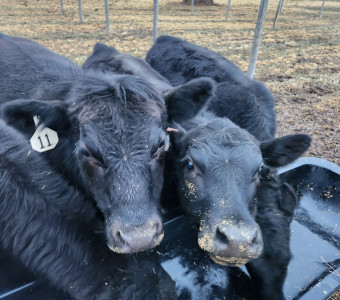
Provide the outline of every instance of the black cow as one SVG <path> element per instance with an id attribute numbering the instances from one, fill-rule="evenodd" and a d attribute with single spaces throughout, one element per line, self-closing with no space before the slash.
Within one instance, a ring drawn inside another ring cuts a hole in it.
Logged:
<path id="1" fill-rule="evenodd" d="M 147 52 L 146 60 L 153 68 L 170 81 L 175 86 L 186 83 L 190 80 L 202 77 L 207 77 L 211 78 L 217 82 L 215 94 L 210 105 L 214 113 L 218 116 L 223 117 L 227 117 L 242 128 L 246 129 L 253 135 L 260 140 L 270 139 L 274 136 L 276 127 L 276 119 L 274 107 L 274 99 L 271 93 L 262 83 L 249 79 L 237 66 L 227 59 L 220 55 L 207 49 L 178 38 L 167 36 L 161 36 L 156 41 L 152 48 Z"/>
<path id="2" fill-rule="evenodd" d="M 156 70 L 170 81 L 175 86 L 182 84 L 192 79 L 202 77 L 209 77 L 213 79 L 217 82 L 229 82 L 232 84 L 246 84 L 250 81 L 237 66 L 222 56 L 207 49 L 178 38 L 170 36 L 159 36 L 152 47 L 148 52 L 146 56 L 146 61 Z"/>
<path id="3" fill-rule="evenodd" d="M 262 150 L 272 142 L 264 142 L 274 138 L 276 123 L 275 119 L 274 100 L 268 89 L 260 83 L 249 79 L 232 63 L 223 57 L 209 50 L 176 38 L 165 36 L 158 39 L 156 43 L 147 54 L 147 60 L 157 70 L 168 78 L 170 82 L 178 84 L 197 77 L 208 76 L 219 82 L 212 96 L 205 105 L 205 109 L 220 117 L 227 117 L 241 127 L 245 129 L 262 142 Z M 273 169 L 270 177 L 260 178 L 261 185 L 256 196 L 258 200 L 256 221 L 260 226 L 264 241 L 264 253 L 261 257 L 250 262 L 247 266 L 251 272 L 253 277 L 258 285 L 261 298 L 272 298 L 279 299 L 283 298 L 282 288 L 284 279 L 286 275 L 286 269 L 290 259 L 289 240 L 290 236 L 289 227 L 296 202 L 293 189 L 287 184 L 279 183 L 278 176 Z M 188 90 L 185 83 L 170 95 L 171 100 L 167 104 L 170 109 L 169 116 L 176 121 L 183 122 L 189 113 L 193 118 L 196 110 L 191 107 L 195 104 L 199 110 L 203 104 L 197 105 L 194 100 L 187 103 L 176 100 L 184 97 L 187 92 L 183 93 L 182 89 Z M 307 136 L 296 136 L 303 142 L 297 154 L 308 148 L 310 140 Z M 267 164 L 277 167 L 283 165 L 276 162 L 285 151 L 278 148 L 274 151 L 283 151 Z M 266 158 L 270 153 L 262 152 Z M 293 135 L 290 139 L 294 139 Z"/>
<path id="4" fill-rule="evenodd" d="M 87 197 L 93 198 L 105 219 L 107 243 L 111 250 L 121 253 L 130 253 L 148 249 L 159 244 L 163 236 L 162 222 L 159 210 L 159 200 L 163 182 L 163 160 L 167 139 L 163 127 L 166 120 L 163 99 L 143 80 L 130 75 L 114 75 L 92 70 L 82 70 L 65 58 L 54 53 L 34 42 L 25 39 L 0 35 L 0 103 L 5 103 L 1 109 L 1 117 L 28 137 L 32 136 L 35 130 L 33 115 L 39 115 L 41 124 L 57 132 L 59 140 L 56 148 L 41 154 L 68 182 Z"/>
<path id="5" fill-rule="evenodd" d="M 170 36 L 159 36 L 152 47 L 148 52 L 146 56 L 146 61 L 156 70 L 170 81 L 175 86 L 182 84 L 192 79 L 202 77 L 208 77 L 213 79 L 217 82 L 228 82 L 232 84 L 239 84 L 248 85 L 252 80 L 247 77 L 236 65 L 224 57 L 208 49 L 189 42 L 182 39 Z"/>
<path id="6" fill-rule="evenodd" d="M 28 269 L 38 276 L 44 276 L 55 286 L 63 290 L 77 299 L 133 299 L 133 295 L 142 295 L 137 299 L 144 299 L 143 295 L 146 291 L 156 299 L 174 299 L 174 285 L 170 278 L 160 266 L 155 258 L 149 255 L 137 256 L 125 256 L 111 252 L 105 245 L 105 239 L 103 235 L 94 232 L 97 228 L 100 232 L 101 224 L 95 216 L 96 210 L 91 199 L 87 199 L 60 177 L 38 153 L 32 151 L 26 138 L 0 119 L 0 246 L 23 263 Z"/>

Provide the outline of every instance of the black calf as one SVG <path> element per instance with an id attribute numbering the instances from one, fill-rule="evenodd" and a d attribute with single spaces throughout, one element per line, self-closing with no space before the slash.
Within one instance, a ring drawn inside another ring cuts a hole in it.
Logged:
<path id="1" fill-rule="evenodd" d="M 261 146 L 262 156 L 267 159 L 266 164 L 276 167 L 286 163 L 281 160 L 280 155 L 286 156 L 287 147 L 281 148 L 282 143 L 277 143 L 277 148 L 273 145 L 268 152 L 264 149 L 264 145 L 269 146 L 275 134 L 276 123 L 275 119 L 274 100 L 270 92 L 263 84 L 249 79 L 232 63 L 220 55 L 209 50 L 174 37 L 164 36 L 158 39 L 153 47 L 149 50 L 146 60 L 158 71 L 174 84 L 185 84 L 186 81 L 204 76 L 208 76 L 218 82 L 213 96 L 205 103 L 205 108 L 220 117 L 227 117 L 241 127 L 245 129 L 262 142 Z M 261 296 L 269 298 L 275 294 L 278 298 L 283 297 L 282 288 L 290 255 L 289 244 L 289 227 L 291 219 L 283 216 L 276 218 L 277 211 L 266 211 L 261 203 L 270 204 L 270 207 L 277 207 L 281 204 L 286 202 L 291 204 L 290 215 L 294 210 L 293 191 L 287 192 L 287 185 L 277 184 L 277 177 L 272 176 L 270 180 L 260 179 L 261 184 L 258 190 L 258 211 L 256 220 L 260 226 L 264 241 L 264 255 L 250 263 L 252 267 L 252 274 L 258 283 Z M 309 138 L 297 135 L 296 137 L 292 136 L 286 138 L 287 146 L 291 142 L 297 145 L 301 142 L 301 147 L 291 159 L 297 158 L 303 151 L 307 149 L 310 142 Z M 177 109 L 172 109 L 173 103 L 167 104 L 174 113 L 172 118 L 176 121 L 181 121 L 181 117 L 187 113 L 179 101 Z M 181 89 L 177 89 L 176 98 L 181 98 Z M 272 257 L 276 257 L 277 264 L 272 263 Z M 271 232 L 275 230 L 275 237 L 272 236 Z M 268 158 L 274 154 L 274 158 Z M 271 268 L 267 267 L 271 263 Z M 267 144 L 266 140 L 270 140 Z"/>
<path id="2" fill-rule="evenodd" d="M 147 53 L 146 60 L 151 66 L 170 81 L 174 85 L 184 84 L 190 80 L 197 78 L 206 77 L 211 78 L 217 82 L 215 94 L 211 100 L 208 109 L 220 117 L 227 117 L 237 125 L 247 130 L 258 139 L 262 141 L 274 137 L 276 126 L 274 104 L 274 99 L 270 91 L 261 83 L 250 79 L 235 65 L 227 59 L 220 55 L 210 50 L 188 42 L 181 39 L 169 36 L 161 36 L 156 41 L 152 48 Z"/>
<path id="3" fill-rule="evenodd" d="M 25 134 L 30 139 L 35 130 L 33 116 L 38 115 L 41 123 L 57 132 L 60 141 L 55 148 L 41 154 L 55 170 L 83 195 L 94 200 L 105 220 L 105 228 L 108 246 L 115 252 L 124 253 L 132 253 L 152 248 L 160 243 L 163 237 L 162 221 L 159 209 L 159 200 L 163 182 L 162 176 L 167 138 L 163 128 L 166 124 L 165 108 L 163 98 L 141 79 L 130 75 L 113 75 L 98 71 L 81 69 L 65 58 L 52 52 L 40 45 L 26 39 L 7 36 L 0 34 L 0 103 L 5 103 L 0 110 L 1 118 Z M 48 142 L 44 135 L 44 142 Z"/>
<path id="4" fill-rule="evenodd" d="M 170 36 L 160 36 L 146 55 L 146 60 L 153 68 L 170 81 L 172 85 L 176 86 L 184 83 L 192 79 L 203 77 L 209 77 L 213 79 L 217 82 L 228 82 L 233 85 L 238 84 L 248 84 L 250 81 L 237 66 L 222 56 L 207 49 L 178 38 Z"/>

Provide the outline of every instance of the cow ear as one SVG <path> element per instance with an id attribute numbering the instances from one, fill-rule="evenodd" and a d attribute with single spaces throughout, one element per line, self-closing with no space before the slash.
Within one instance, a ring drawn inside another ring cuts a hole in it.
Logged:
<path id="1" fill-rule="evenodd" d="M 190 119 L 194 117 L 203 106 L 211 97 L 214 93 L 216 85 L 215 81 L 209 78 L 198 78 L 200 79 L 195 79 L 169 90 L 163 94 L 167 108 L 168 116 L 170 122 L 173 121 L 181 123 Z"/>
<path id="2" fill-rule="evenodd" d="M 311 136 L 304 134 L 295 134 L 293 135 L 289 135 L 274 139 L 262 142 L 260 145 L 262 155 L 264 163 L 269 166 L 274 167 L 280 167 L 288 164 L 292 162 L 299 157 L 310 147 L 311 141 Z"/>
<path id="3" fill-rule="evenodd" d="M 19 99 L 8 102 L 1 106 L 0 117 L 10 125 L 23 133 L 32 134 L 35 130 L 35 126 L 33 118 L 35 116 L 39 116 L 39 123 L 42 123 L 46 126 L 56 131 L 69 130 L 71 123 L 67 114 L 67 104 L 62 101 L 46 101 L 22 99 Z"/>
<path id="4" fill-rule="evenodd" d="M 93 53 L 87 59 L 81 68 L 86 69 L 102 69 L 98 67 L 104 65 L 106 68 L 110 66 L 109 61 L 112 57 L 114 55 L 116 55 L 120 53 L 116 49 L 105 44 L 99 43 L 98 43 L 94 46 Z"/>
<path id="5" fill-rule="evenodd" d="M 97 43 L 94 47 L 93 51 L 93 55 L 98 55 L 100 53 L 108 53 L 119 54 L 119 51 L 115 49 L 115 48 L 102 43 Z"/>
<path id="6" fill-rule="evenodd" d="M 279 205 L 280 209 L 287 215 L 289 216 L 293 216 L 294 215 L 294 211 L 296 207 L 297 203 L 297 198 L 296 193 L 294 189 L 290 184 L 286 183 L 285 182 L 282 186 L 282 188 L 281 195 Z"/>
<path id="7" fill-rule="evenodd" d="M 177 146 L 179 142 L 182 138 L 186 131 L 180 124 L 174 122 L 174 123 L 171 124 L 171 127 L 169 127 L 168 126 L 167 131 L 169 134 L 172 148 L 176 149 Z"/>

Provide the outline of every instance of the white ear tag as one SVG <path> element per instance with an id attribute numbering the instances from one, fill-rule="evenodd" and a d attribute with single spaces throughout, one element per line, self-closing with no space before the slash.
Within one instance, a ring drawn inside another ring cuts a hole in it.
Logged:
<path id="1" fill-rule="evenodd" d="M 31 145 L 32 149 L 38 152 L 43 152 L 54 149 L 59 141 L 57 132 L 49 128 L 45 127 L 44 128 L 44 124 L 40 124 L 36 129 L 35 133 L 33 135 L 30 140 Z M 38 118 L 39 117 L 35 116 L 33 117 L 36 127 L 38 123 Z"/>

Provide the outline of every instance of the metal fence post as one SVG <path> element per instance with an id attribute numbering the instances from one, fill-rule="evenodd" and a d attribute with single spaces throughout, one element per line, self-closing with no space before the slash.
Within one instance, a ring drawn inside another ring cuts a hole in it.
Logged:
<path id="1" fill-rule="evenodd" d="M 105 0 L 105 9 L 106 25 L 106 31 L 110 32 L 108 31 L 110 31 L 110 26 L 109 13 L 108 0 Z"/>
<path id="2" fill-rule="evenodd" d="M 265 21 L 266 13 L 268 5 L 268 0 L 261 0 L 257 22 L 255 32 L 253 43 L 250 56 L 249 65 L 247 73 L 247 76 L 252 79 L 253 79 L 255 71 L 258 54 L 260 47 L 262 35 L 262 33 Z"/>
<path id="3" fill-rule="evenodd" d="M 158 11 L 159 9 L 158 0 L 154 0 L 154 10 L 153 27 L 153 41 L 154 43 L 157 38 L 158 34 Z"/>
<path id="4" fill-rule="evenodd" d="M 78 0 L 78 9 L 80 22 L 83 22 L 83 20 L 82 7 L 81 0 Z"/>

